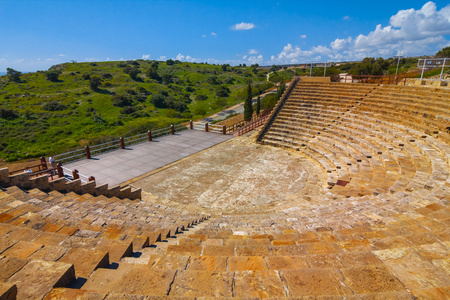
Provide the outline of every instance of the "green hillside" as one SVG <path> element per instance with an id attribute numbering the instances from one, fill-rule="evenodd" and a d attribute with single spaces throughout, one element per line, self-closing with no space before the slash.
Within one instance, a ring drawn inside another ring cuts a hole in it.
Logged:
<path id="1" fill-rule="evenodd" d="M 63 152 L 82 146 L 86 143 L 95 144 L 123 136 L 128 136 L 206 116 L 242 101 L 246 98 L 246 83 L 250 78 L 255 94 L 272 86 L 265 81 L 268 70 L 260 70 L 255 67 L 232 67 L 228 65 L 214 65 L 190 63 L 169 60 L 164 62 L 138 60 L 125 62 L 69 63 L 54 66 L 47 71 L 23 74 L 15 81 L 7 76 L 0 76 L 0 157 L 8 161 Z M 96 81 L 101 84 L 96 87 Z"/>

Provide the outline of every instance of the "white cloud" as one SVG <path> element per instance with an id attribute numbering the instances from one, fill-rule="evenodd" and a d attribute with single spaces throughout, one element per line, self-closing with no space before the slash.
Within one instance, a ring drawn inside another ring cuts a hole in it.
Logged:
<path id="1" fill-rule="evenodd" d="M 311 59 L 312 51 L 302 51 L 300 47 L 298 46 L 293 46 L 292 44 L 288 43 L 285 47 L 284 45 L 282 52 L 281 52 L 276 56 L 271 55 L 271 61 L 275 63 L 284 64 L 293 64 L 303 62 L 304 60 Z"/>
<path id="2" fill-rule="evenodd" d="M 248 57 L 247 61 L 251 64 L 261 64 L 263 61 L 263 56 L 261 55 L 257 55 L 259 56 L 252 56 Z"/>
<path id="3" fill-rule="evenodd" d="M 61 57 L 65 57 L 67 55 L 61 54 L 58 55 Z"/>
<path id="4" fill-rule="evenodd" d="M 141 58 L 141 59 L 148 60 L 150 58 L 150 54 L 143 54 Z"/>
<path id="5" fill-rule="evenodd" d="M 202 37 L 205 38 L 206 36 L 206 34 L 203 34 Z"/>
<path id="6" fill-rule="evenodd" d="M 349 38 L 345 39 L 337 39 L 329 44 L 333 50 L 339 51 L 348 48 L 349 44 L 351 43 L 352 39 L 350 36 Z"/>
<path id="7" fill-rule="evenodd" d="M 160 61 L 164 61 L 167 60 L 166 56 L 160 56 L 158 60 Z"/>
<path id="8" fill-rule="evenodd" d="M 258 54 L 258 51 L 255 49 L 250 49 L 248 52 L 248 54 Z"/>
<path id="9" fill-rule="evenodd" d="M 351 17 L 347 15 L 348 16 L 344 16 L 343 19 L 344 20 L 350 20 L 351 18 Z"/>
<path id="10" fill-rule="evenodd" d="M 212 37 L 213 36 L 217 36 L 218 35 L 214 32 L 211 32 Z"/>
<path id="11" fill-rule="evenodd" d="M 303 39 L 304 39 L 308 36 L 304 34 L 299 37 Z"/>
<path id="12" fill-rule="evenodd" d="M 306 62 L 317 59 L 326 60 L 358 60 L 367 57 L 382 57 L 387 58 L 399 54 L 401 47 L 403 56 L 411 56 L 433 54 L 450 43 L 446 38 L 450 33 L 450 4 L 438 10 L 435 3 L 429 1 L 421 9 L 413 9 L 401 10 L 391 17 L 388 26 L 377 25 L 374 30 L 366 34 L 360 34 L 355 37 L 337 38 L 328 45 L 317 45 L 308 50 L 303 50 L 298 46 L 294 46 L 288 43 L 278 55 L 272 55 L 270 63 L 295 63 Z"/>
<path id="13" fill-rule="evenodd" d="M 181 61 L 185 59 L 185 56 L 180 53 L 176 56 L 176 58 L 174 59 Z"/>
<path id="14" fill-rule="evenodd" d="M 232 26 L 231 27 L 232 30 L 249 30 L 255 28 L 255 25 L 252 23 L 246 23 L 243 22 L 236 24 Z"/>

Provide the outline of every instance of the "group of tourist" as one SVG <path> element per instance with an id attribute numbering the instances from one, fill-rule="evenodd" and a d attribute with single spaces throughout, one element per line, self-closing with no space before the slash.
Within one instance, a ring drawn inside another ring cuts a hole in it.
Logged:
<path id="1" fill-rule="evenodd" d="M 55 169 L 56 171 L 56 162 L 53 156 L 54 155 L 50 155 L 49 159 L 48 160 L 50 165 L 51 165 L 53 171 L 53 173 Z M 26 166 L 24 170 L 25 173 L 33 173 L 32 169 L 28 166 Z"/>

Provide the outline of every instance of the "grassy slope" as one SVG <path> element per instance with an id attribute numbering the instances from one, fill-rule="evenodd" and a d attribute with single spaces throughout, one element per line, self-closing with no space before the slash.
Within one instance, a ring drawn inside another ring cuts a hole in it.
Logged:
<path id="1" fill-rule="evenodd" d="M 22 74 L 21 83 L 9 82 L 6 76 L 0 77 L 0 108 L 15 110 L 19 117 L 15 119 L 0 119 L 0 157 L 8 161 L 66 151 L 82 146 L 85 140 L 92 144 L 98 143 L 109 139 L 140 133 L 208 115 L 245 100 L 246 81 L 250 79 L 261 89 L 266 88 L 265 77 L 266 71 L 259 70 L 256 75 L 249 67 L 230 67 L 224 72 L 220 66 L 189 63 L 181 63 L 169 65 L 160 61 L 158 75 L 171 74 L 176 78 L 172 84 L 161 84 L 146 78 L 146 72 L 150 67 L 151 61 L 138 61 L 140 73 L 138 81 L 132 80 L 129 75 L 124 73 L 123 62 L 79 63 L 62 64 L 62 72 L 57 83 L 48 81 L 44 72 Z M 183 94 L 188 94 L 191 101 L 188 105 L 189 110 L 181 113 L 171 109 L 156 109 L 150 101 L 152 94 L 164 91 L 176 99 L 180 99 Z M 138 111 L 131 114 L 121 113 L 122 108 L 114 106 L 111 101 L 114 94 L 130 96 L 130 93 L 142 94 L 140 100 L 134 100 L 132 106 Z M 101 77 L 110 74 L 112 78 L 103 78 L 103 83 L 98 91 L 92 91 L 89 86 L 89 80 L 84 80 L 82 74 L 97 75 Z M 44 105 L 52 100 L 66 106 L 64 110 L 52 111 L 45 110 Z M 231 92 L 228 97 L 222 98 L 215 96 L 215 91 L 221 85 L 227 86 Z M 194 101 L 197 94 L 207 95 L 209 99 L 202 101 Z M 211 84 L 207 79 L 215 75 L 219 84 Z M 186 93 L 186 88 L 193 90 Z"/>

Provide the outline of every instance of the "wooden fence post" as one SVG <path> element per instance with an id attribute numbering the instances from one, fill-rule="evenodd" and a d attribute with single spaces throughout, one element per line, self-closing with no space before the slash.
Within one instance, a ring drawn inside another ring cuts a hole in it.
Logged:
<path id="1" fill-rule="evenodd" d="M 120 147 L 121 149 L 125 149 L 125 145 L 123 137 L 120 137 L 119 141 L 120 139 Z"/>
<path id="2" fill-rule="evenodd" d="M 58 176 L 59 178 L 63 178 L 64 176 L 64 175 L 61 163 L 58 163 L 57 166 L 57 170 Z"/>
<path id="3" fill-rule="evenodd" d="M 148 141 L 152 141 L 152 132 L 150 131 L 148 131 Z"/>
<path id="4" fill-rule="evenodd" d="M 173 136 L 175 132 L 174 131 L 174 125 L 172 125 L 170 126 L 171 132 L 171 133 Z"/>
<path id="5" fill-rule="evenodd" d="M 74 180 L 79 179 L 79 171 L 76 169 L 72 171 L 72 176 Z"/>
<path id="6" fill-rule="evenodd" d="M 194 121 L 190 120 L 190 129 L 193 129 L 193 122 Z"/>
<path id="7" fill-rule="evenodd" d="M 208 132 L 209 128 L 208 127 L 208 123 L 209 122 L 205 123 L 205 131 Z"/>
<path id="8" fill-rule="evenodd" d="M 45 157 L 41 156 L 40 159 L 43 170 L 46 170 L 47 169 L 47 165 Z"/>
<path id="9" fill-rule="evenodd" d="M 95 181 L 95 177 L 94 176 L 90 176 L 88 180 L 90 181 L 88 182 Z"/>
<path id="10" fill-rule="evenodd" d="M 223 129 L 222 127 L 223 131 L 223 134 L 226 135 L 226 125 L 223 125 Z"/>
<path id="11" fill-rule="evenodd" d="M 90 151 L 89 146 L 86 145 L 85 147 L 85 151 L 86 157 L 87 159 L 91 159 L 91 155 Z"/>

